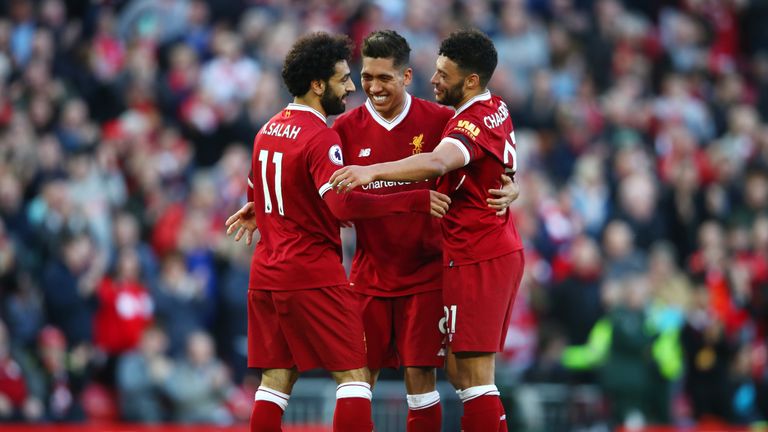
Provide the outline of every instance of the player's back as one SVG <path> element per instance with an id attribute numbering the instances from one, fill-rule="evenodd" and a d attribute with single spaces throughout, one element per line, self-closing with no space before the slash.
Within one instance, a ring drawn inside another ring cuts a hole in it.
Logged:
<path id="1" fill-rule="evenodd" d="M 347 280 L 341 262 L 341 245 L 338 222 L 323 201 L 322 196 L 330 187 L 326 183 L 334 169 L 343 165 L 338 135 L 326 126 L 324 115 L 304 105 L 290 104 L 264 125 L 255 137 L 251 176 L 257 224 L 261 236 L 253 256 L 250 287 L 254 289 L 275 290 L 303 289 L 346 284 Z"/>
<path id="2" fill-rule="evenodd" d="M 456 114 L 447 124 L 443 134 L 445 139 L 453 140 L 464 153 L 467 165 L 449 173 L 438 180 L 438 190 L 452 197 L 451 207 L 443 220 L 444 247 L 444 264 L 449 265 L 467 264 L 494 258 L 523 248 L 518 232 L 510 219 L 509 212 L 503 217 L 497 216 L 487 203 L 489 189 L 502 187 L 501 177 L 505 172 L 516 170 L 516 154 L 513 127 L 506 104 L 499 98 L 486 91 L 458 108 Z"/>
<path id="3" fill-rule="evenodd" d="M 410 213 L 356 221 L 355 225 L 357 246 L 350 277 L 358 291 L 371 295 L 384 296 L 413 294 L 417 292 L 440 289 L 442 269 L 442 240 L 438 220 L 429 215 Z M 438 105 L 406 94 L 403 112 L 391 121 L 382 118 L 369 101 L 337 118 L 333 126 L 342 139 L 345 163 L 353 165 L 367 165 L 398 160 L 419 153 L 432 151 L 439 142 L 445 125 L 453 114 L 453 110 Z M 363 193 L 381 195 L 405 191 L 434 188 L 434 180 L 417 182 L 376 181 L 359 189 Z"/>

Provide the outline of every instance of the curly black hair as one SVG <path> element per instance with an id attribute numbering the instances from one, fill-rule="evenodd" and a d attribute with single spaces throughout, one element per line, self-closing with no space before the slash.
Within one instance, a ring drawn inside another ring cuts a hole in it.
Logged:
<path id="1" fill-rule="evenodd" d="M 481 31 L 473 29 L 462 30 L 451 33 L 447 38 L 442 41 L 439 50 L 439 54 L 444 56 L 455 62 L 460 69 L 465 72 L 478 74 L 481 86 L 485 87 L 492 76 L 497 64 L 497 52 L 490 38 Z"/>
<path id="2" fill-rule="evenodd" d="M 362 49 L 362 56 L 372 58 L 391 58 L 393 61 L 393 66 L 398 68 L 409 63 L 411 49 L 404 37 L 392 30 L 379 30 L 371 33 L 364 39 Z"/>
<path id="3" fill-rule="evenodd" d="M 318 32 L 303 36 L 295 42 L 285 59 L 282 71 L 282 78 L 292 96 L 303 96 L 308 92 L 312 81 L 317 80 L 327 81 L 334 73 L 335 65 L 340 61 L 349 60 L 352 52 L 352 41 L 345 35 L 333 35 L 323 32 Z"/>

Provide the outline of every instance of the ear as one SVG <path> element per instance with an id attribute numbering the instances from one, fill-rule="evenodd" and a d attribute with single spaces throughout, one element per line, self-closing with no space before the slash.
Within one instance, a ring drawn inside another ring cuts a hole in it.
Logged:
<path id="1" fill-rule="evenodd" d="M 326 82 L 322 80 L 313 80 L 310 85 L 310 89 L 315 95 L 319 97 L 322 96 L 325 91 L 326 86 Z"/>
<path id="2" fill-rule="evenodd" d="M 472 73 L 465 77 L 464 82 L 464 87 L 468 90 L 474 90 L 480 88 L 480 79 L 478 74 L 474 73 Z"/>
<path id="3" fill-rule="evenodd" d="M 407 86 L 411 84 L 413 77 L 413 73 L 412 68 L 409 67 L 404 70 L 403 74 L 404 78 L 404 85 Z"/>

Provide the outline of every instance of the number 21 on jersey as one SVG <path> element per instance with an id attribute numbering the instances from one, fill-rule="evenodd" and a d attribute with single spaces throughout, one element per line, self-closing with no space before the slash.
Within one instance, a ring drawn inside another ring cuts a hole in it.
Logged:
<path id="1" fill-rule="evenodd" d="M 271 162 L 275 165 L 274 184 L 274 193 L 277 204 L 279 215 L 284 216 L 284 211 L 282 189 L 282 165 L 283 153 L 279 152 L 275 152 L 272 156 Z M 269 161 L 269 151 L 263 149 L 259 151 L 258 159 L 261 166 L 260 170 L 264 197 L 265 213 L 272 213 L 273 209 L 273 205 L 267 180 L 267 165 Z"/>

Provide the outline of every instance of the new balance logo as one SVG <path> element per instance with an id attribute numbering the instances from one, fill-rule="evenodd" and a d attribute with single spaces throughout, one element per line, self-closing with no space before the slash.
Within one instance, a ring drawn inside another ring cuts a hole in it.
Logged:
<path id="1" fill-rule="evenodd" d="M 370 156 L 371 152 L 371 149 L 369 148 L 362 148 L 359 153 L 359 157 L 366 157 Z"/>

